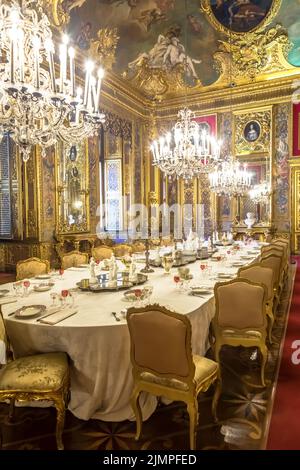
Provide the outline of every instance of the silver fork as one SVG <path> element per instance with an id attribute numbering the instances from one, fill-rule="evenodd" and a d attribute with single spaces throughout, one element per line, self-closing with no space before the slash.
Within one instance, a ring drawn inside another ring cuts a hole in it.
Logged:
<path id="1" fill-rule="evenodd" d="M 112 314 L 117 322 L 121 321 L 120 320 L 120 318 L 118 317 L 116 312 L 112 312 Z"/>

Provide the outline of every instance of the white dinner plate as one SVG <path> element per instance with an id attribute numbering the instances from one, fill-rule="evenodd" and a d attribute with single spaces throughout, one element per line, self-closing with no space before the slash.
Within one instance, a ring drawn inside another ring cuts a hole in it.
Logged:
<path id="1" fill-rule="evenodd" d="M 208 287 L 192 287 L 191 290 L 191 294 L 194 295 L 208 295 L 212 294 L 212 289 Z"/>
<path id="2" fill-rule="evenodd" d="M 15 312 L 15 317 L 17 318 L 24 319 L 28 319 L 33 318 L 39 315 L 46 310 L 46 306 L 42 305 L 32 305 L 30 306 L 26 306 L 19 309 Z"/>
<path id="3" fill-rule="evenodd" d="M 47 279 L 51 279 L 51 275 L 47 274 L 42 274 L 35 276 L 35 279 L 43 280 Z"/>
<path id="4" fill-rule="evenodd" d="M 231 274 L 225 273 L 218 273 L 217 277 L 221 279 L 231 279 L 233 276 Z"/>
<path id="5" fill-rule="evenodd" d="M 39 292 L 45 292 L 50 290 L 52 286 L 50 285 L 37 285 L 39 286 L 34 286 L 34 291 Z"/>

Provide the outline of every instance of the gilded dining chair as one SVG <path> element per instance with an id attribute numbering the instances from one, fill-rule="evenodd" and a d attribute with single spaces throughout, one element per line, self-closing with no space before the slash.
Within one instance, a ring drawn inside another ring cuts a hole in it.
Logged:
<path id="1" fill-rule="evenodd" d="M 100 246 L 94 247 L 92 249 L 92 257 L 97 261 L 101 261 L 105 259 L 110 259 L 113 253 L 113 249 L 107 246 L 101 245 Z"/>
<path id="2" fill-rule="evenodd" d="M 61 260 L 61 266 L 63 269 L 67 269 L 73 267 L 75 267 L 81 264 L 87 264 L 89 260 L 89 256 L 87 253 L 83 253 L 78 251 L 71 251 L 71 252 L 60 254 Z"/>
<path id="3" fill-rule="evenodd" d="M 280 274 L 280 285 L 283 286 L 286 273 L 287 269 L 287 260 L 285 248 L 281 246 L 277 245 L 270 244 L 269 246 L 262 247 L 261 252 L 261 257 L 264 257 L 270 255 L 275 255 L 280 257 L 281 259 Z"/>
<path id="4" fill-rule="evenodd" d="M 207 390 L 213 382 L 217 382 L 212 406 L 215 417 L 217 403 L 220 393 L 220 383 L 218 379 L 219 368 L 217 363 L 209 359 L 192 354 L 191 345 L 191 325 L 189 320 L 186 316 L 171 312 L 163 307 L 156 304 L 141 308 L 132 308 L 128 310 L 127 318 L 131 342 L 131 361 L 133 369 L 134 386 L 131 399 L 132 406 L 137 420 L 136 441 L 140 437 L 142 426 L 142 419 L 139 396 L 142 391 L 158 396 L 164 396 L 172 400 L 182 401 L 186 403 L 190 420 L 189 424 L 190 432 L 190 448 L 195 450 L 198 418 L 198 404 L 197 397 L 199 393 Z"/>
<path id="5" fill-rule="evenodd" d="M 131 255 L 132 253 L 132 247 L 128 245 L 124 244 L 120 244 L 113 247 L 115 257 L 118 258 L 128 255 Z"/>
<path id="6" fill-rule="evenodd" d="M 63 450 L 62 434 L 64 426 L 65 414 L 69 398 L 70 383 L 68 357 L 66 353 L 62 352 L 51 352 L 40 354 L 32 355 L 15 359 L 9 362 L 3 367 L 0 366 L 0 402 L 8 400 L 10 404 L 9 418 L 13 420 L 14 408 L 15 402 L 38 402 L 45 401 L 56 408 L 57 417 L 56 424 L 56 441 L 58 450 Z M 7 345 L 8 339 L 1 310 L 0 311 L 0 340 Z"/>
<path id="7" fill-rule="evenodd" d="M 215 359 L 219 363 L 220 352 L 223 345 L 251 347 L 257 347 L 260 351 L 262 355 L 261 376 L 262 385 L 265 386 L 265 378 L 264 373 L 268 355 L 268 350 L 266 345 L 267 329 L 267 317 L 266 313 L 267 293 L 267 288 L 264 286 L 245 279 L 237 278 L 228 282 L 216 284 L 214 289 L 216 306 L 216 312 L 212 322 L 215 341 L 214 347 Z"/>
<path id="8" fill-rule="evenodd" d="M 19 261 L 16 266 L 16 280 L 20 280 L 37 276 L 37 275 L 46 274 L 50 271 L 50 265 L 49 261 L 33 257 L 25 260 Z"/>
<path id="9" fill-rule="evenodd" d="M 274 274 L 271 268 L 261 266 L 258 262 L 245 267 L 240 268 L 238 272 L 238 278 L 248 279 L 250 281 L 267 286 L 267 298 L 266 311 L 268 318 L 268 335 L 269 341 L 272 345 L 272 331 L 274 323 L 273 303 L 274 301 Z"/>
<path id="10" fill-rule="evenodd" d="M 274 290 L 275 294 L 274 313 L 276 312 L 280 299 L 280 296 L 282 288 L 282 257 L 276 254 L 270 253 L 266 255 L 265 255 L 260 258 L 260 264 L 265 267 L 268 267 L 272 269 L 274 273 Z"/>
<path id="11" fill-rule="evenodd" d="M 285 266 L 286 274 L 288 274 L 289 263 L 290 255 L 290 245 L 288 240 L 278 239 L 279 240 L 274 240 L 272 243 L 273 246 L 277 247 L 281 247 L 284 249 L 285 255 Z"/>

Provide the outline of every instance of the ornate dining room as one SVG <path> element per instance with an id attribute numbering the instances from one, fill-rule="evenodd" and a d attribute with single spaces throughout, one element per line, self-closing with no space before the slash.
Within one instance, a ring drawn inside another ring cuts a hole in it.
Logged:
<path id="1" fill-rule="evenodd" d="M 300 308 L 300 0 L 0 0 L 0 450 L 160 451 L 195 450 L 299 450 Z"/>

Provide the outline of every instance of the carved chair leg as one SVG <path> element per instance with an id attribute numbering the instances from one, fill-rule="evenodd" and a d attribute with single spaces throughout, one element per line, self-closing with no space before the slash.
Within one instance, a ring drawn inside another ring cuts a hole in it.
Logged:
<path id="1" fill-rule="evenodd" d="M 196 397 L 187 403 L 187 409 L 189 416 L 190 439 L 190 450 L 195 450 L 196 448 L 196 437 L 197 433 L 198 415 L 198 404 L 197 397 Z"/>
<path id="2" fill-rule="evenodd" d="M 55 401 L 55 406 L 57 415 L 56 428 L 56 437 L 57 449 L 60 450 L 64 450 L 64 446 L 62 440 L 62 435 L 64 427 L 65 417 L 65 405 L 63 399 Z"/>
<path id="3" fill-rule="evenodd" d="M 140 389 L 137 387 L 135 387 L 132 394 L 131 399 L 131 405 L 135 415 L 136 419 L 136 433 L 135 440 L 137 440 L 140 438 L 142 427 L 142 416 L 141 409 L 139 401 Z"/>
<path id="4" fill-rule="evenodd" d="M 273 315 L 271 316 L 272 315 L 268 316 L 268 335 L 269 343 L 272 344 L 273 342 L 272 335 L 272 331 L 274 323 L 274 317 Z"/>
<path id="5" fill-rule="evenodd" d="M 11 398 L 10 401 L 9 413 L 8 417 L 10 422 L 12 422 L 14 420 L 15 410 L 15 397 Z"/>
<path id="6" fill-rule="evenodd" d="M 260 345 L 260 349 L 262 356 L 261 373 L 261 381 L 263 386 L 266 386 L 265 379 L 265 366 L 267 362 L 268 356 L 268 350 L 266 346 L 264 345 Z"/>
<path id="7" fill-rule="evenodd" d="M 217 408 L 220 396 L 221 395 L 222 385 L 220 373 L 214 385 L 215 386 L 214 397 L 213 395 L 212 406 L 212 414 L 215 422 L 219 421 L 218 420 L 217 415 Z"/>

